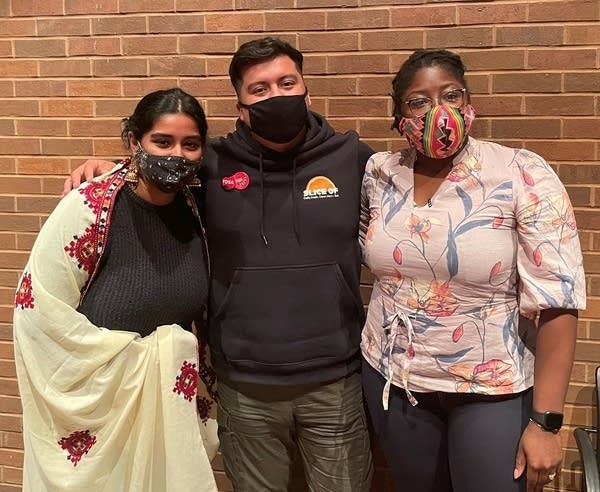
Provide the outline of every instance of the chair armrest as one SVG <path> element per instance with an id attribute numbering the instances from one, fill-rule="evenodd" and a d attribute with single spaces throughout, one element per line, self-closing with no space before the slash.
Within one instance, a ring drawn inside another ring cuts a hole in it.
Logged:
<path id="1" fill-rule="evenodd" d="M 583 479 L 586 487 L 584 490 L 588 492 L 600 492 L 600 481 L 599 464 L 596 458 L 596 453 L 593 447 L 589 434 L 593 432 L 598 433 L 597 429 L 589 428 L 583 428 L 579 427 L 574 430 L 574 434 L 582 461 L 584 477 Z"/>

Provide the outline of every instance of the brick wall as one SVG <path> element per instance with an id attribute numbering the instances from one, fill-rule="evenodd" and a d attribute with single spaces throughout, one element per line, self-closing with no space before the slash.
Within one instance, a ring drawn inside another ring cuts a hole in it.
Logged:
<path id="1" fill-rule="evenodd" d="M 581 467 L 572 433 L 573 426 L 596 424 L 592 419 L 593 370 L 600 360 L 600 166 L 600 4 L 597 0 L 541 1 L 509 0 L 495 2 L 419 0 L 0 0 L 0 492 L 20 491 L 22 452 L 20 405 L 13 362 L 11 326 L 14 287 L 40 225 L 57 202 L 64 176 L 90 155 L 110 158 L 122 155 L 118 124 L 144 93 L 177 85 L 199 97 L 207 111 L 213 136 L 231 130 L 235 113 L 235 100 L 226 74 L 231 53 L 243 42 L 268 33 L 288 40 L 306 54 L 306 78 L 315 110 L 327 116 L 337 130 L 355 129 L 377 150 L 396 149 L 403 144 L 397 134 L 389 131 L 391 107 L 388 95 L 392 75 L 413 49 L 424 47 L 448 48 L 460 52 L 469 68 L 469 81 L 479 115 L 474 128 L 476 136 L 539 152 L 554 165 L 568 189 L 577 211 L 588 281 L 589 309 L 581 314 L 576 360 L 567 397 L 564 470 L 558 490 L 573 491 L 581 489 Z M 381 492 L 392 490 L 379 453 L 375 490 Z M 221 471 L 216 471 L 222 490 L 231 490 Z M 368 295 L 369 274 L 364 272 L 364 295 Z"/>

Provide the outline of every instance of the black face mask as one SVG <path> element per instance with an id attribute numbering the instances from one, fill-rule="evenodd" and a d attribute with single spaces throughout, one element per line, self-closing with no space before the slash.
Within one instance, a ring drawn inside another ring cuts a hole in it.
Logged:
<path id="1" fill-rule="evenodd" d="M 242 107 L 248 109 L 250 118 L 250 126 L 252 131 L 261 137 L 273 143 L 286 143 L 292 140 L 306 127 L 308 119 L 308 112 L 305 100 L 308 90 L 306 90 L 304 94 L 300 95 L 286 96 L 276 96 L 250 104 L 238 103 Z"/>
<path id="2" fill-rule="evenodd" d="M 162 191 L 169 193 L 178 191 L 188 184 L 195 178 L 200 166 L 200 161 L 189 160 L 180 156 L 162 156 L 149 154 L 140 146 L 136 152 L 134 158 L 139 165 L 140 171 L 145 179 Z"/>

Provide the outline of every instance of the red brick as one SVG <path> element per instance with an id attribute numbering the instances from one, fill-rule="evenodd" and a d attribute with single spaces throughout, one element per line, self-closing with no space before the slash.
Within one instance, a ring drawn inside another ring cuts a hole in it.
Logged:
<path id="1" fill-rule="evenodd" d="M 388 28 L 390 25 L 390 14 L 389 9 L 360 9 L 356 10 L 333 10 L 327 13 L 326 27 L 329 29 L 343 30 L 344 29 L 367 29 Z"/>
<path id="2" fill-rule="evenodd" d="M 134 2 L 120 2 L 119 5 L 121 13 L 150 12 L 171 12 L 175 10 L 175 0 L 137 0 Z"/>
<path id="3" fill-rule="evenodd" d="M 63 80 L 20 80 L 15 82 L 15 95 L 18 97 L 49 97 L 66 96 L 66 82 Z"/>
<path id="4" fill-rule="evenodd" d="M 113 77 L 124 76 L 146 76 L 148 73 L 148 62 L 146 58 L 108 58 L 106 59 L 99 59 L 93 60 L 93 72 L 94 76 L 106 77 L 107 76 Z"/>
<path id="5" fill-rule="evenodd" d="M 123 96 L 135 96 L 140 97 L 154 91 L 159 90 L 172 88 L 179 85 L 184 91 L 191 92 L 182 85 L 184 84 L 179 84 L 176 78 L 157 79 L 155 78 L 151 79 L 146 78 L 142 79 L 126 79 L 122 80 L 123 88 Z"/>
<path id="6" fill-rule="evenodd" d="M 529 5 L 529 10 L 528 21 L 555 22 L 559 18 L 561 22 L 572 21 L 600 20 L 600 6 L 597 0 L 582 0 L 578 1 L 551 1 L 531 2 Z"/>
<path id="7" fill-rule="evenodd" d="M 525 25 L 525 26 L 495 27 L 496 35 L 496 46 L 521 46 L 540 45 L 544 46 L 553 45 L 562 45 L 564 36 L 563 28 L 558 26 L 550 28 L 546 26 L 538 26 Z"/>
<path id="8" fill-rule="evenodd" d="M 425 47 L 425 39 L 424 41 L 425 30 L 420 29 L 416 30 L 408 30 L 394 31 L 390 30 L 382 31 L 369 31 L 360 33 L 360 49 L 365 51 L 372 50 L 394 50 L 419 49 Z M 332 50 L 336 50 L 343 49 L 334 47 Z"/>
<path id="9" fill-rule="evenodd" d="M 11 157 L 0 157 L 0 173 L 5 174 L 14 174 L 16 168 L 15 163 L 15 159 Z"/>
<path id="10" fill-rule="evenodd" d="M 491 121 L 491 134 L 493 138 L 560 138 L 561 128 L 561 122 L 555 118 L 549 119 L 537 119 L 533 120 L 529 119 L 495 119 Z"/>
<path id="11" fill-rule="evenodd" d="M 179 36 L 179 47 L 180 53 L 187 54 L 187 53 L 210 54 L 224 54 L 229 56 L 237 49 L 236 37 L 223 34 L 216 35 L 206 34 L 199 35 Z"/>
<path id="12" fill-rule="evenodd" d="M 391 27 L 421 27 L 447 25 L 457 25 L 457 11 L 456 7 L 450 6 L 411 6 L 409 7 L 399 7 L 391 9 L 392 18 L 391 19 Z"/>
<path id="13" fill-rule="evenodd" d="M 105 97 L 109 96 L 111 97 L 120 96 L 122 92 L 122 80 L 98 79 L 94 79 L 90 80 L 76 80 L 68 81 L 67 85 L 68 97 Z"/>
<path id="14" fill-rule="evenodd" d="M 15 40 L 15 57 L 22 57 L 31 58 L 40 57 L 64 57 L 66 54 L 66 44 L 64 39 L 46 39 L 20 40 Z"/>
<path id="15" fill-rule="evenodd" d="M 79 59 L 67 59 L 65 60 L 42 60 L 39 62 L 40 68 L 40 76 L 45 77 L 72 77 L 91 76 L 91 64 L 89 60 Z"/>
<path id="16" fill-rule="evenodd" d="M 65 10 L 68 15 L 77 14 L 94 14 L 119 13 L 119 0 L 98 0 L 91 2 L 88 0 L 65 0 Z"/>
<path id="17" fill-rule="evenodd" d="M 144 17 L 132 17 L 128 16 L 122 17 L 103 16 L 98 18 L 91 18 L 91 28 L 92 34 L 113 34 L 118 35 L 146 33 L 146 21 Z"/>
<path id="18" fill-rule="evenodd" d="M 29 0 L 25 2 L 17 1 L 11 2 L 12 8 L 12 15 L 16 17 L 23 16 L 33 16 L 60 15 L 64 15 L 63 0 Z"/>
<path id="19" fill-rule="evenodd" d="M 41 179 L 41 187 L 42 193 L 46 194 L 50 194 L 54 195 L 58 197 L 62 194 L 64 182 L 64 176 L 54 176 L 50 177 L 45 177 Z M 90 157 L 88 156 L 81 157 L 77 165 L 81 164 Z M 76 166 L 70 165 L 69 172 L 73 170 Z M 20 236 L 17 237 L 18 241 Z"/>
<path id="20" fill-rule="evenodd" d="M 22 119 L 16 121 L 17 135 L 22 136 L 63 136 L 67 135 L 67 124 L 65 120 L 33 119 Z"/>
<path id="21" fill-rule="evenodd" d="M 569 45 L 596 45 L 600 44 L 600 25 L 597 23 L 589 25 L 565 26 L 565 43 Z"/>
<path id="22" fill-rule="evenodd" d="M 568 193 L 571 201 L 574 207 L 588 207 L 592 206 L 592 190 L 587 186 L 578 186 L 576 187 L 566 187 Z"/>
<path id="23" fill-rule="evenodd" d="M 475 51 L 460 53 L 462 59 L 469 71 L 478 70 L 500 70 L 521 69 L 525 68 L 525 51 L 521 49 L 503 50 L 491 49 L 493 50 Z"/>
<path id="24" fill-rule="evenodd" d="M 22 484 L 22 469 L 3 466 L 2 469 L 2 480 L 10 484 Z"/>
<path id="25" fill-rule="evenodd" d="M 319 8 L 332 7 L 354 7 L 359 5 L 359 0 L 296 0 L 296 8 L 308 8 L 315 7 Z M 365 0 L 360 0 L 360 5 L 375 5 Z M 390 4 L 389 0 L 387 3 L 385 4 Z"/>
<path id="26" fill-rule="evenodd" d="M 6 397 L 0 396 L 0 408 L 2 409 L 2 413 L 20 413 L 22 409 L 19 403 L 19 399 L 14 397 Z M 0 377 L 16 377 L 16 372 L 14 360 L 0 360 Z M 6 302 L 2 302 L 2 304 L 9 304 L 14 302 L 14 289 L 2 289 L 2 292 L 11 292 L 6 296 L 0 294 L 1 299 L 6 299 Z M 28 253 L 26 253 L 26 254 L 28 258 Z"/>
<path id="27" fill-rule="evenodd" d="M 268 12 L 264 14 L 265 29 L 269 31 L 275 30 L 282 31 L 324 30 L 326 25 L 326 12 L 315 12 L 307 16 L 305 12 L 299 11 L 297 12 Z M 255 30 L 260 29 L 255 27 Z"/>
<path id="28" fill-rule="evenodd" d="M 190 11 L 196 11 L 233 10 L 235 1 L 233 0 L 177 0 L 177 12 Z"/>
<path id="29" fill-rule="evenodd" d="M 600 118 L 571 118 L 563 120 L 563 136 L 566 138 L 591 138 L 600 139 Z"/>
<path id="30" fill-rule="evenodd" d="M 442 28 L 427 30 L 425 32 L 425 46 L 429 48 L 474 47 L 485 47 L 493 45 L 493 30 L 489 27 L 452 27 L 450 28 Z"/>
<path id="31" fill-rule="evenodd" d="M 7 137 L 0 137 L 0 154 L 13 154 L 17 155 L 28 154 L 40 154 L 40 140 L 31 138 Z"/>
<path id="32" fill-rule="evenodd" d="M 352 95 L 357 95 L 357 77 L 329 76 L 324 76 L 322 77 L 305 77 L 305 83 L 311 95 L 327 96 Z M 360 94 L 367 95 L 364 91 Z"/>
<path id="33" fill-rule="evenodd" d="M 124 37 L 122 41 L 122 46 L 123 54 L 127 56 L 149 54 L 149 55 L 172 54 L 177 53 L 177 36 L 171 36 L 145 35 L 147 36 L 139 36 Z"/>
<path id="34" fill-rule="evenodd" d="M 349 54 L 345 55 L 331 55 L 327 57 L 327 69 L 329 73 L 345 74 L 346 73 L 389 73 L 389 56 L 381 54 Z"/>
<path id="35" fill-rule="evenodd" d="M 218 116 L 237 117 L 238 113 L 236 106 L 236 100 L 232 98 L 228 99 L 208 99 L 206 106 L 207 116 L 211 117 L 214 116 Z"/>
<path id="36" fill-rule="evenodd" d="M 80 99 L 51 99 L 41 101 L 41 116 L 50 116 L 54 117 L 61 116 L 75 116 L 84 117 L 93 115 L 93 106 L 92 101 Z"/>
<path id="37" fill-rule="evenodd" d="M 521 109 L 523 102 L 523 97 L 518 95 L 512 96 L 506 96 L 492 95 L 488 96 L 482 95 L 473 95 L 472 99 L 472 103 L 478 114 L 487 116 L 496 115 L 508 116 L 509 115 L 519 115 L 523 113 Z"/>
<path id="38" fill-rule="evenodd" d="M 397 132 L 394 133 L 390 128 L 392 121 L 392 116 L 384 118 L 374 118 L 362 120 L 359 120 L 358 132 L 362 138 L 380 138 L 383 136 L 387 138 L 393 138 L 391 137 L 400 138 Z"/>
<path id="39" fill-rule="evenodd" d="M 470 94 L 490 94 L 490 85 L 491 75 L 486 74 L 482 73 L 468 73 L 465 78 L 466 78 L 467 85 Z"/>
<path id="40" fill-rule="evenodd" d="M 273 36 L 288 43 L 292 46 L 298 48 L 297 39 L 298 37 L 296 33 L 282 32 L 281 34 L 277 33 L 277 34 Z M 239 46 L 248 41 L 254 40 L 263 36 L 261 33 L 237 33 L 238 45 Z M 264 35 L 268 35 L 268 33 L 264 33 Z"/>
<path id="41" fill-rule="evenodd" d="M 533 49 L 528 52 L 528 68 L 537 69 L 549 69 L 553 70 L 560 66 L 563 70 L 583 68 L 596 68 L 596 50 L 592 49 L 560 49 L 556 48 L 551 50 L 546 50 L 542 49 L 538 50 Z"/>
<path id="42" fill-rule="evenodd" d="M 600 167 L 595 164 L 585 164 L 560 164 L 560 177 L 564 184 L 569 184 L 597 183 L 600 182 Z"/>
<path id="43" fill-rule="evenodd" d="M 60 198 L 57 196 L 53 197 L 35 196 L 17 197 L 17 212 L 24 213 L 35 213 L 50 214 L 55 208 Z"/>
<path id="44" fill-rule="evenodd" d="M 0 465 L 8 465 L 14 467 L 23 467 L 23 452 L 18 450 L 12 450 L 0 449 Z"/>
<path id="45" fill-rule="evenodd" d="M 155 76 L 202 76 L 207 73 L 206 60 L 204 57 L 195 56 L 174 56 L 158 58 L 151 58 L 149 62 L 149 74 Z"/>
<path id="46" fill-rule="evenodd" d="M 513 23 L 520 23 L 526 21 L 527 9 L 527 3 L 517 4 L 500 4 L 490 3 L 488 4 L 462 5 L 458 6 L 458 19 L 460 25 L 471 24 L 490 24 Z"/>
<path id="47" fill-rule="evenodd" d="M 18 77 L 30 77 L 38 75 L 38 65 L 36 61 L 30 60 L 0 60 L 0 77 L 8 77 L 12 79 Z"/>
<path id="48" fill-rule="evenodd" d="M 25 116 L 38 116 L 40 112 L 39 109 L 39 105 L 38 101 L 32 100 L 10 99 L 0 100 L 0 116 L 10 116 L 14 117 Z"/>
<path id="49" fill-rule="evenodd" d="M 594 98 L 591 96 L 541 96 L 527 95 L 525 98 L 525 114 L 534 115 L 563 115 L 567 116 L 584 115 L 594 115 Z"/>
<path id="50" fill-rule="evenodd" d="M 3 230 L 21 231 L 32 232 L 37 232 L 39 229 L 39 217 L 30 215 L 20 215 L 13 213 L 8 214 L 0 214 L 0 225 Z M 4 258 L 4 254 L 0 256 Z M 0 395 L 1 394 L 1 387 L 0 390 Z"/>
<path id="51" fill-rule="evenodd" d="M 17 167 L 19 174 L 35 174 L 39 175 L 48 174 L 67 174 L 70 170 L 68 160 L 65 158 L 41 156 L 42 157 L 20 157 L 17 164 Z"/>
<path id="52" fill-rule="evenodd" d="M 4 232 L 0 232 L 0 249 L 4 250 L 9 249 L 16 249 L 16 234 L 10 232 L 6 232 L 2 231 Z M 11 350 L 12 352 L 12 347 Z"/>
<path id="53" fill-rule="evenodd" d="M 68 38 L 68 52 L 69 56 L 82 56 L 89 55 L 96 56 L 121 55 L 121 48 L 120 39 L 116 37 L 80 37 L 78 38 Z"/>
<path id="54" fill-rule="evenodd" d="M 98 137 L 107 136 L 112 137 L 120 135 L 120 119 L 105 119 L 96 118 L 91 120 L 73 120 L 69 121 L 69 134 L 73 136 L 81 136 Z"/>
<path id="55" fill-rule="evenodd" d="M 37 36 L 83 36 L 91 33 L 90 26 L 90 20 L 86 18 L 53 18 L 49 19 L 37 19 Z"/>
<path id="56" fill-rule="evenodd" d="M 122 117 L 131 115 L 139 99 L 114 99 L 116 100 L 108 99 L 99 99 L 94 102 L 95 111 L 95 115 L 99 117 Z"/>
<path id="57" fill-rule="evenodd" d="M 493 74 L 492 78 L 493 84 L 493 92 L 504 93 L 522 92 L 547 93 L 561 92 L 562 83 L 561 80 L 562 77 L 560 73 L 537 73 L 513 72 L 502 74 Z"/>
<path id="58" fill-rule="evenodd" d="M 14 55 L 11 41 L 8 41 L 0 40 L 0 57 L 13 57 Z"/>
<path id="59" fill-rule="evenodd" d="M 342 32 L 338 33 L 324 32 L 317 32 L 315 33 L 306 33 L 301 36 L 299 42 L 299 50 L 304 53 L 309 52 L 346 51 L 357 51 L 359 48 L 359 33 L 353 32 Z"/>
<path id="60" fill-rule="evenodd" d="M 328 73 L 328 57 L 321 55 L 313 55 L 309 54 L 304 56 L 303 70 L 303 74 L 307 75 L 308 74 L 324 74 Z"/>
<path id="61" fill-rule="evenodd" d="M 541 155 L 549 160 L 558 161 L 582 161 L 589 160 L 594 154 L 594 142 L 584 141 L 575 141 L 533 141 L 525 142 L 525 147 L 532 151 Z"/>
<path id="62" fill-rule="evenodd" d="M 15 127 L 15 123 L 13 119 L 0 119 L 0 135 L 10 136 L 14 136 L 16 134 Z"/>
<path id="63" fill-rule="evenodd" d="M 3 212 L 15 212 L 15 197 L 11 196 L 0 196 L 0 211 Z M 4 302 L 0 297 L 0 304 L 6 304 L 6 302 Z"/>
<path id="64" fill-rule="evenodd" d="M 0 80 L 0 97 L 14 97 L 15 95 L 15 89 L 14 82 L 10 80 Z"/>
<path id="65" fill-rule="evenodd" d="M 36 21 L 32 19 L 0 19 L 0 32 L 2 32 L 3 36 L 9 37 L 36 36 Z"/>
<path id="66" fill-rule="evenodd" d="M 124 149 L 120 138 L 106 139 L 98 138 L 100 139 L 94 139 L 93 144 L 93 151 L 82 155 L 100 157 L 105 157 L 109 160 L 127 155 L 127 151 Z"/>
<path id="67" fill-rule="evenodd" d="M 171 15 L 167 16 L 163 15 L 149 16 L 148 20 L 150 33 L 201 33 L 205 31 L 204 26 L 204 15 L 184 14 L 186 15 L 179 14 L 177 15 Z"/>
<path id="68" fill-rule="evenodd" d="M 21 232 L 23 233 L 18 233 L 16 239 L 17 249 L 26 250 L 30 251 L 32 248 L 35 241 L 37 237 L 37 233 L 27 233 Z M 9 357 L 4 357 L 7 358 Z"/>
<path id="69" fill-rule="evenodd" d="M 247 31 L 252 32 L 265 30 L 265 22 L 263 13 L 232 13 L 230 14 L 206 14 L 205 21 L 205 27 L 207 32 L 232 32 Z M 277 26 L 278 30 L 281 27 Z"/>
<path id="70" fill-rule="evenodd" d="M 51 139 L 50 138 L 42 140 L 42 153 L 46 155 L 57 155 L 61 156 L 70 155 L 78 155 L 89 156 L 93 155 L 93 147 L 91 139 L 72 138 L 58 139 Z"/>
<path id="71" fill-rule="evenodd" d="M 329 116 L 366 117 L 378 117 L 391 113 L 391 99 L 387 98 L 366 98 L 353 97 L 349 98 L 329 98 Z"/>
<path id="72" fill-rule="evenodd" d="M 565 88 L 565 92 L 598 92 L 598 87 L 600 87 L 600 72 L 596 70 L 592 72 L 574 73 L 568 73 L 564 74 Z"/>

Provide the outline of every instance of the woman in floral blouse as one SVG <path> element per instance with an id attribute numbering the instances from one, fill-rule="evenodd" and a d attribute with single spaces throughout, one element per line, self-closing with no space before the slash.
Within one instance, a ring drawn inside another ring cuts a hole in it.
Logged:
<path id="1" fill-rule="evenodd" d="M 376 153 L 368 163 L 363 184 L 361 238 L 365 261 L 376 277 L 362 340 L 364 391 L 376 431 L 399 489 L 419 492 L 474 491 L 540 491 L 560 471 L 562 411 L 573 359 L 578 309 L 585 309 L 585 290 L 582 258 L 572 206 L 562 184 L 547 163 L 537 154 L 468 137 L 475 116 L 464 76 L 465 68 L 459 56 L 447 51 L 419 50 L 402 65 L 393 82 L 394 127 L 409 140 L 410 148 L 398 153 Z"/>

